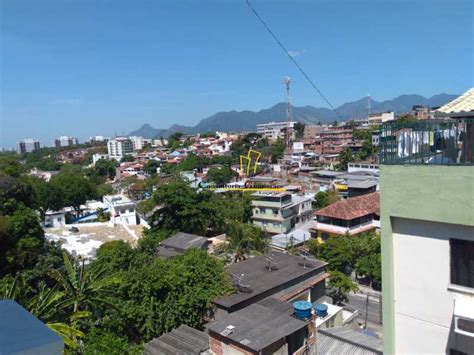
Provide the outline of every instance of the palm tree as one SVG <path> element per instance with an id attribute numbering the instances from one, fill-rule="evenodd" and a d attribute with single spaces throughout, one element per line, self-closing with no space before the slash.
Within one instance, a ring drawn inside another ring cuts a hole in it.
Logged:
<path id="1" fill-rule="evenodd" d="M 228 253 L 229 252 L 234 255 L 233 262 L 238 262 L 246 259 L 249 254 L 254 253 L 263 253 L 267 251 L 268 247 L 268 241 L 263 235 L 260 229 L 253 225 L 234 222 L 229 225 L 228 239 L 227 237 L 228 244 L 226 248 Z"/>
<path id="2" fill-rule="evenodd" d="M 58 282 L 62 288 L 65 294 L 64 300 L 60 302 L 60 306 L 73 306 L 73 313 L 80 311 L 84 311 L 93 309 L 100 304 L 115 308 L 114 304 L 106 298 L 112 294 L 110 286 L 118 283 L 121 280 L 115 275 L 108 276 L 106 268 L 101 269 L 88 267 L 86 269 L 84 260 L 79 264 L 71 261 L 67 253 L 63 253 L 64 266 L 64 270 L 53 270 L 52 275 Z"/>

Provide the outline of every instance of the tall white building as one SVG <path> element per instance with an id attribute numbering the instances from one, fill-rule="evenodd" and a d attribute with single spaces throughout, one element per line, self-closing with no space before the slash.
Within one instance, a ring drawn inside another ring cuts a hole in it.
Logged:
<path id="1" fill-rule="evenodd" d="M 108 154 L 111 159 L 115 159 L 118 160 L 122 159 L 125 155 L 133 153 L 133 145 L 132 141 L 128 138 L 124 137 L 118 137 L 113 139 L 112 139 L 107 142 L 108 152 Z"/>
<path id="2" fill-rule="evenodd" d="M 285 138 L 285 133 L 288 126 L 288 122 L 284 121 L 285 122 L 271 122 L 263 124 L 257 124 L 257 133 L 261 134 L 262 136 L 267 138 L 271 140 L 275 140 L 279 138 Z M 293 130 L 295 122 L 291 120 L 290 126 Z"/>
<path id="3" fill-rule="evenodd" d="M 33 139 L 25 139 L 18 142 L 17 143 L 17 153 L 22 154 L 34 151 L 35 150 L 40 148 L 40 144 L 39 140 Z"/>
<path id="4" fill-rule="evenodd" d="M 134 151 L 135 150 L 139 150 L 143 149 L 145 145 L 150 144 L 152 144 L 153 139 L 148 139 L 143 137 L 137 136 L 130 136 L 129 138 L 132 142 Z"/>
<path id="5" fill-rule="evenodd" d="M 54 140 L 55 146 L 56 147 L 58 148 L 63 147 L 67 147 L 71 146 L 76 145 L 78 144 L 78 140 L 76 137 L 66 136 L 61 136 Z"/>

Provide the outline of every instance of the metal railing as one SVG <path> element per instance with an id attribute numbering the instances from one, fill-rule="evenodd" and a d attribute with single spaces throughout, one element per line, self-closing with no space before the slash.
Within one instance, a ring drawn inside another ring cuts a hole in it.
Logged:
<path id="1" fill-rule="evenodd" d="M 444 165 L 474 165 L 474 118 L 460 118 L 458 119 L 428 120 L 410 121 L 406 122 L 392 121 L 383 123 L 380 129 L 379 156 L 381 164 L 412 164 L 419 165 L 423 164 Z"/>

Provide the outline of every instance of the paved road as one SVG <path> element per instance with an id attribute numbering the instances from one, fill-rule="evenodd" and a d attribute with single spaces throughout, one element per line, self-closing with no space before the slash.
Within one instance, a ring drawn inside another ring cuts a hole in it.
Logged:
<path id="1" fill-rule="evenodd" d="M 348 295 L 349 301 L 345 303 L 346 306 L 352 308 L 359 310 L 359 314 L 358 318 L 363 321 L 365 320 L 366 302 L 366 296 L 363 295 L 353 294 Z M 380 305 L 378 301 L 375 301 L 373 297 L 370 297 L 369 301 L 368 312 L 368 321 L 376 325 L 380 325 Z"/>

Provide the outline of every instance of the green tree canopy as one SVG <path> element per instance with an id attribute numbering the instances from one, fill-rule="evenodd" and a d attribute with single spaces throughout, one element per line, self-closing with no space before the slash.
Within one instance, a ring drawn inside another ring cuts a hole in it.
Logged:
<path id="1" fill-rule="evenodd" d="M 230 182 L 235 177 L 239 175 L 234 171 L 228 167 L 226 166 L 227 167 L 217 168 L 212 168 L 208 170 L 207 177 L 208 181 L 213 182 L 219 185 L 220 184 L 226 184 Z"/>
<path id="2" fill-rule="evenodd" d="M 296 139 L 300 139 L 303 138 L 304 134 L 304 130 L 306 125 L 305 124 L 300 122 L 296 122 L 293 128 L 295 132 L 295 137 Z"/>
<path id="3" fill-rule="evenodd" d="M 64 200 L 64 206 L 72 206 L 76 211 L 79 210 L 81 205 L 85 203 L 89 199 L 93 199 L 97 195 L 94 187 L 89 180 L 81 175 L 66 173 L 61 172 L 50 180 L 50 184 L 56 189 L 62 192 Z"/>
<path id="4" fill-rule="evenodd" d="M 330 190 L 326 190 L 328 191 L 321 191 L 316 194 L 314 200 L 312 204 L 313 208 L 318 209 L 325 207 L 331 204 L 340 200 L 339 195 L 336 191 Z"/>

